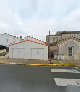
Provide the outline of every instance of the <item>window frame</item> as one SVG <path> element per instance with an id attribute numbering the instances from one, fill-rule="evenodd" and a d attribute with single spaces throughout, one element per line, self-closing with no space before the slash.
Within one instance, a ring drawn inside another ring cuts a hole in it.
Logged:
<path id="1" fill-rule="evenodd" d="M 68 55 L 70 56 L 74 56 L 74 51 L 73 53 L 74 48 L 73 50 L 74 46 L 70 46 L 72 47 L 68 47 Z"/>

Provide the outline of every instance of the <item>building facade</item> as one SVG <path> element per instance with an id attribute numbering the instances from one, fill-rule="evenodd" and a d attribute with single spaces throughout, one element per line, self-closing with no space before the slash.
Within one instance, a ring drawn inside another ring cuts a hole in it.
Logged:
<path id="1" fill-rule="evenodd" d="M 21 38 L 7 34 L 8 33 L 3 33 L 5 34 L 0 34 L 0 45 L 2 45 L 8 47 L 9 47 L 9 45 L 13 44 L 20 41 L 21 39 Z"/>
<path id="2" fill-rule="evenodd" d="M 61 31 L 63 32 L 60 31 L 58 32 L 54 35 L 47 35 L 46 37 L 46 41 L 49 45 L 48 49 L 49 53 L 49 58 L 56 59 L 61 60 L 59 59 L 70 60 L 80 60 L 80 31 Z"/>
<path id="3" fill-rule="evenodd" d="M 46 43 L 41 42 L 41 41 L 36 39 L 36 40 L 32 38 L 28 37 L 25 39 L 28 39 L 21 42 L 16 43 L 10 46 L 9 47 L 9 58 L 20 59 L 33 59 L 44 60 L 48 60 L 48 47 Z M 31 39 L 33 40 L 30 40 Z"/>

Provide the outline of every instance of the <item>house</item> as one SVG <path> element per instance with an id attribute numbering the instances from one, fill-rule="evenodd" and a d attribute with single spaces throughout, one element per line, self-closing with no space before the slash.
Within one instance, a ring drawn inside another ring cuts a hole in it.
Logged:
<path id="1" fill-rule="evenodd" d="M 13 44 L 17 42 L 19 42 L 23 40 L 22 37 L 23 36 L 18 37 L 10 35 L 11 34 L 3 33 L 5 34 L 0 34 L 0 46 L 5 47 L 7 54 L 9 51 L 9 45 Z"/>
<path id="2" fill-rule="evenodd" d="M 60 31 L 58 32 L 54 35 L 50 35 L 50 34 L 46 36 L 46 40 L 49 45 L 48 49 L 49 53 L 49 58 L 56 59 L 61 60 L 59 59 L 68 60 L 80 60 L 80 31 Z"/>
<path id="3" fill-rule="evenodd" d="M 48 45 L 46 43 L 34 38 L 32 38 L 28 36 L 29 37 L 25 37 L 25 40 L 14 44 L 9 46 L 9 58 L 13 58 L 24 59 L 37 59 L 44 60 L 48 60 Z"/>

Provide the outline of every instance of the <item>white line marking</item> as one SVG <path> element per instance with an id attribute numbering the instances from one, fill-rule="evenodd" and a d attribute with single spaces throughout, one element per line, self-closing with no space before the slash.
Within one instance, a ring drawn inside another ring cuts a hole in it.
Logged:
<path id="1" fill-rule="evenodd" d="M 11 63 L 10 61 L 10 64 L 17 64 L 15 63 Z"/>
<path id="2" fill-rule="evenodd" d="M 71 86 L 69 85 L 74 86 L 80 86 L 80 79 L 68 79 L 58 78 L 54 78 L 55 81 L 57 86 Z"/>
<path id="3" fill-rule="evenodd" d="M 75 73 L 80 73 L 80 72 L 74 69 L 51 69 L 51 72 L 64 72 Z"/>

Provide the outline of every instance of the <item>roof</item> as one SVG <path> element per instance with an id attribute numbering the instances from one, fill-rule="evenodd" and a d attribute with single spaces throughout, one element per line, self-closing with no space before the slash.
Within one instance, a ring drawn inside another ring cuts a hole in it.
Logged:
<path id="1" fill-rule="evenodd" d="M 9 45 L 10 46 L 17 44 L 19 44 L 25 42 L 32 42 L 36 43 L 41 44 L 45 46 L 48 46 L 48 44 L 44 42 L 44 43 L 45 44 L 41 43 L 40 42 L 40 40 L 36 41 L 28 40 L 24 40 L 20 42 L 19 42 Z M 41 41 L 41 42 L 42 42 L 43 41 Z M 39 42 L 38 42 L 38 41 L 39 41 Z"/>
<path id="2" fill-rule="evenodd" d="M 50 36 L 61 36 L 59 35 L 48 35 L 45 37 Z"/>
<path id="3" fill-rule="evenodd" d="M 80 34 L 80 31 L 57 31 L 56 35 L 67 34 Z"/>
<path id="4" fill-rule="evenodd" d="M 80 34 L 80 31 L 57 31 L 55 35 L 48 35 L 45 37 L 50 36 L 61 36 L 63 34 Z"/>

